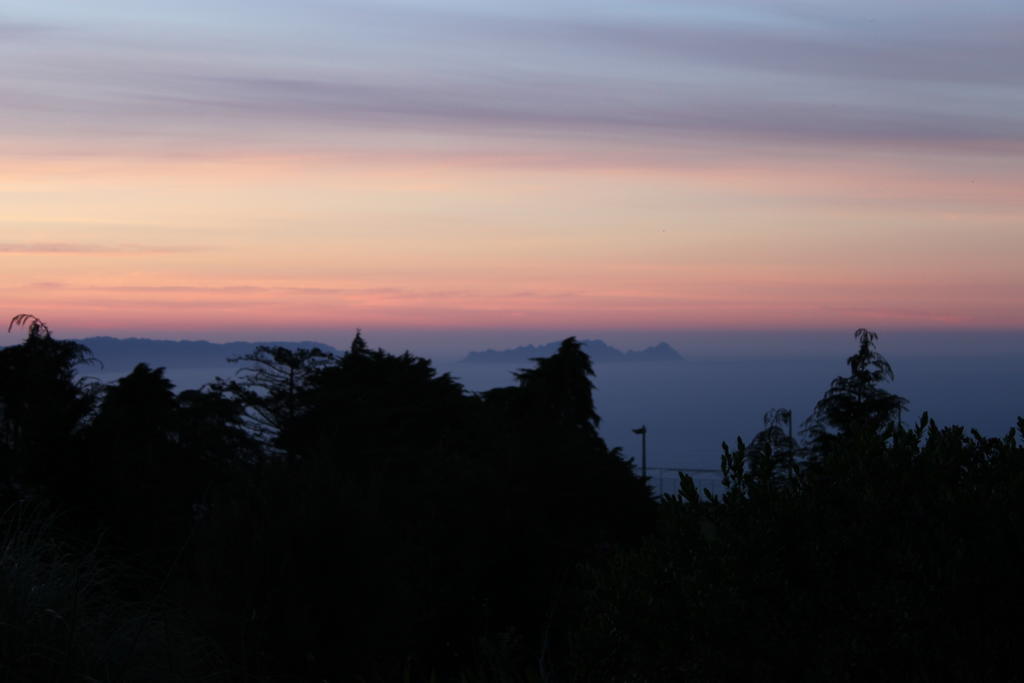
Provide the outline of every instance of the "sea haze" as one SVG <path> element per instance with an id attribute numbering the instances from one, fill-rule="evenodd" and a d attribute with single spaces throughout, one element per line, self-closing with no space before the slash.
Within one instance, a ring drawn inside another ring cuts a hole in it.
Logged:
<path id="1" fill-rule="evenodd" d="M 717 470 L 724 440 L 734 445 L 737 436 L 749 440 L 762 426 L 764 413 L 773 408 L 791 408 L 797 432 L 834 377 L 847 372 L 844 358 L 775 356 L 689 357 L 684 362 L 595 364 L 596 406 L 602 418 L 601 434 L 611 446 L 621 446 L 625 455 L 640 462 L 640 439 L 630 430 L 646 424 L 649 467 Z M 997 357 L 957 356 L 889 357 L 897 377 L 887 388 L 910 399 L 906 420 L 917 420 L 924 410 L 940 424 L 961 424 L 989 435 L 1003 435 L 1015 424 L 1018 415 L 1024 415 L 1024 354 L 1009 354 Z M 463 364 L 441 365 L 441 369 L 453 373 L 468 389 L 481 390 L 512 382 L 511 368 Z M 654 471 L 655 484 L 660 474 Z"/>
<path id="2" fill-rule="evenodd" d="M 640 439 L 630 430 L 648 425 L 648 464 L 652 468 L 718 469 L 722 442 L 734 443 L 737 436 L 747 440 L 761 428 L 764 412 L 776 407 L 793 410 L 797 430 L 835 376 L 846 373 L 845 358 L 854 350 L 853 340 L 844 334 L 846 350 L 825 356 L 820 350 L 796 355 L 785 349 L 768 346 L 769 353 L 757 356 L 739 347 L 715 354 L 709 345 L 694 345 L 694 352 L 678 347 L 685 361 L 595 362 L 596 406 L 602 418 L 600 430 L 609 445 L 622 447 L 625 456 L 640 461 Z M 906 420 L 916 420 L 925 409 L 940 424 L 960 424 L 990 435 L 1004 435 L 1024 412 L 1024 354 L 999 347 L 984 355 L 964 353 L 948 342 L 938 355 L 933 347 L 904 344 L 888 356 L 897 376 L 889 388 L 911 400 Z M 106 338 L 102 343 L 90 339 L 105 367 L 90 366 L 84 373 L 109 382 L 127 373 L 136 361 L 167 366 L 167 375 L 179 390 L 199 387 L 217 375 L 229 376 L 239 369 L 222 358 L 247 352 L 253 344 L 220 345 L 133 341 L 116 343 Z M 450 373 L 471 392 L 515 383 L 513 371 L 530 364 L 514 355 L 504 362 L 464 362 L 469 349 L 434 361 L 438 371 Z M 637 349 L 656 345 L 660 340 L 654 338 Z"/>

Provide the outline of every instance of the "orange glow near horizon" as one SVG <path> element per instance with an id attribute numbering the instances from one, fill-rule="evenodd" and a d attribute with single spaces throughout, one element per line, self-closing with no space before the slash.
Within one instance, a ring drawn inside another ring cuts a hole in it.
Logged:
<path id="1" fill-rule="evenodd" d="M 1024 322 L 1016 297 L 1024 288 L 1018 256 L 1024 241 L 1016 220 L 1021 203 L 1011 176 L 996 175 L 977 185 L 973 168 L 929 170 L 921 161 L 883 164 L 868 157 L 838 165 L 781 160 L 733 167 L 653 169 L 641 174 L 600 168 L 527 168 L 405 162 L 365 169 L 321 162 L 310 167 L 287 160 L 99 164 L 91 174 L 71 162 L 0 168 L 0 177 L 12 178 L 2 213 L 0 292 L 11 313 L 31 310 L 74 329 L 220 329 L 272 322 L 294 326 L 355 325 L 466 327 L 577 325 L 593 328 L 760 327 L 839 327 L 883 324 L 902 327 L 1021 328 Z"/>
<path id="2" fill-rule="evenodd" d="M 10 314 L 30 311 L 67 330 L 144 330 L 217 335 L 222 330 L 380 326 L 414 328 L 793 329 L 858 327 L 1024 329 L 1024 229 L 1024 118 L 1020 117 L 1020 65 L 1024 60 L 1015 9 L 993 0 L 917 8 L 875 0 L 813 9 L 763 2 L 471 3 L 434 0 L 260 5 L 259 10 L 216 0 L 147 3 L 144 11 L 115 0 L 80 5 L 9 0 L 0 26 L 0 297 Z"/>

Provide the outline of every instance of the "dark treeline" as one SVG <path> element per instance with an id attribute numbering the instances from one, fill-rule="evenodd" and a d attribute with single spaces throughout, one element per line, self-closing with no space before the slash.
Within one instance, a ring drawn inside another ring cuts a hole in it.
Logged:
<path id="1" fill-rule="evenodd" d="M 87 382 L 77 372 L 91 357 L 86 346 L 54 338 L 44 323 L 19 315 L 27 339 L 0 352 L 0 681 L 453 681 L 1010 680 L 1018 677 L 1020 557 L 1024 556 L 1024 421 L 1000 439 L 922 420 L 904 425 L 905 401 L 882 388 L 893 371 L 875 348 L 875 334 L 861 330 L 848 375 L 834 379 L 805 426 L 794 435 L 791 412 L 775 409 L 752 441 L 723 449 L 723 495 L 699 492 L 685 475 L 678 495 L 654 499 L 645 481 L 599 437 L 590 360 L 574 338 L 516 374 L 517 385 L 473 395 L 421 358 L 371 349 L 358 333 L 346 354 L 265 346 L 242 358 L 237 376 L 176 394 L 161 369 L 140 365 L 110 386 Z"/>

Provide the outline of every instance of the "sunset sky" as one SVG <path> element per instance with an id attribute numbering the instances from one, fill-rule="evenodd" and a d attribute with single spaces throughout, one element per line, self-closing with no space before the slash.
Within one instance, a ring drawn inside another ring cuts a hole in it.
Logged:
<path id="1" fill-rule="evenodd" d="M 366 328 L 697 329 L 1023 329 L 1024 323 L 1024 5 L 1019 0 L 948 3 L 920 0 L 843 2 L 522 0 L 504 3 L 463 0 L 180 0 L 60 2 L 4 0 L 0 19 L 0 315 L 33 312 L 67 335 L 114 334 L 217 338 Z"/>

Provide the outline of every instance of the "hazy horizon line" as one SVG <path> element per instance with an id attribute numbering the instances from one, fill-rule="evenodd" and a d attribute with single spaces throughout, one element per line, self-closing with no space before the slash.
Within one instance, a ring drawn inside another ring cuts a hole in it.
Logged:
<path id="1" fill-rule="evenodd" d="M 854 347 L 854 328 L 761 328 L 604 328 L 569 329 L 563 328 L 424 328 L 420 327 L 340 328 L 254 328 L 215 331 L 184 330 L 182 334 L 171 334 L 164 330 L 135 329 L 83 330 L 72 328 L 65 333 L 59 328 L 52 330 L 55 338 L 83 340 L 99 337 L 177 342 L 242 343 L 320 343 L 344 350 L 359 329 L 370 346 L 396 352 L 409 351 L 423 356 L 452 358 L 469 350 L 505 350 L 527 345 L 544 345 L 573 336 L 581 340 L 600 340 L 621 350 L 639 350 L 665 341 L 685 356 L 764 355 L 842 355 Z M 875 328 L 879 335 L 879 350 L 892 355 L 975 355 L 1024 353 L 1024 329 L 902 328 Z M 24 339 L 25 331 L 17 328 L 5 335 L 0 334 L 0 346 L 16 345 Z"/>

